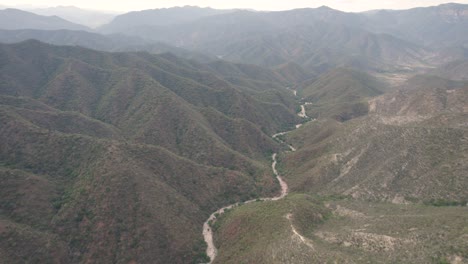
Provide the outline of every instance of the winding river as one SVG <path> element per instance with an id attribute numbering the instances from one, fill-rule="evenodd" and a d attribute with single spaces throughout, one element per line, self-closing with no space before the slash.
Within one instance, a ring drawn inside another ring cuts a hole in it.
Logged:
<path id="1" fill-rule="evenodd" d="M 241 204 L 246 204 L 251 203 L 255 201 L 276 201 L 281 199 L 285 197 L 288 193 L 288 185 L 279 174 L 276 168 L 277 162 L 277 153 L 272 154 L 272 163 L 271 167 L 273 172 L 277 179 L 281 187 L 281 191 L 279 195 L 274 197 L 262 198 L 258 198 L 250 200 L 240 203 L 236 203 L 223 207 L 212 213 L 208 219 L 204 222 L 203 227 L 203 236 L 207 246 L 206 254 L 210 258 L 210 262 L 207 264 L 211 264 L 217 256 L 217 249 L 214 244 L 213 237 L 213 231 L 209 223 L 214 223 L 219 215 L 223 214 L 227 210 L 231 209 L 240 205 Z M 294 130 L 278 133 L 272 136 L 274 138 L 285 144 L 286 143 L 279 138 L 278 137 L 286 134 Z M 307 118 L 305 111 L 305 104 L 301 106 L 301 112 L 297 115 L 304 118 Z M 288 145 L 291 151 L 296 151 L 295 147 Z M 296 129 L 301 126 L 297 125 Z"/>

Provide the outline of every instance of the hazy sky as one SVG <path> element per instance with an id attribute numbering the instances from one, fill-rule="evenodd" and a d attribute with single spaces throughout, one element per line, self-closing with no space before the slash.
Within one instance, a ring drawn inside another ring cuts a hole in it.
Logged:
<path id="1" fill-rule="evenodd" d="M 1 0 L 0 5 L 15 6 L 21 6 L 28 5 L 46 7 L 46 6 L 71 5 L 83 8 L 91 9 L 120 11 L 120 12 L 136 10 L 188 5 L 195 5 L 204 7 L 209 6 L 215 8 L 247 8 L 259 10 L 283 10 L 304 7 L 316 7 L 324 5 L 337 9 L 345 11 L 361 11 L 375 9 L 403 9 L 421 6 L 426 6 L 437 5 L 442 3 L 453 2 L 468 4 L 468 0 L 451 1 L 435 0 L 324 0 L 320 1 L 316 0 L 237 0 L 142 0 L 125 0 L 121 1 L 111 0 Z"/>

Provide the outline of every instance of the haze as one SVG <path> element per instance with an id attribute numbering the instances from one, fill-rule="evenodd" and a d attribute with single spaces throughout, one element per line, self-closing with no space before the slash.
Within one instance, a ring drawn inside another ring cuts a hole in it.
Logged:
<path id="1" fill-rule="evenodd" d="M 426 6 L 431 6 L 455 1 L 425 0 L 417 0 L 413 1 L 401 0 L 376 1 L 372 0 L 340 0 L 318 1 L 305 0 L 289 1 L 281 1 L 259 0 L 255 1 L 247 0 L 228 1 L 212 0 L 175 0 L 156 1 L 146 0 L 124 1 L 118 1 L 104 0 L 100 1 L 84 0 L 70 0 L 66 1 L 52 0 L 48 1 L 30 0 L 22 1 L 4 1 L 2 5 L 17 7 L 20 6 L 47 7 L 71 5 L 86 9 L 105 10 L 109 10 L 123 12 L 128 11 L 168 7 L 189 5 L 193 5 L 205 7 L 210 7 L 222 9 L 237 8 L 245 8 L 259 10 L 283 10 L 307 7 L 318 7 L 324 5 L 340 10 L 352 12 L 356 12 L 377 9 L 403 9 Z M 455 2 L 467 4 L 468 0 Z"/>

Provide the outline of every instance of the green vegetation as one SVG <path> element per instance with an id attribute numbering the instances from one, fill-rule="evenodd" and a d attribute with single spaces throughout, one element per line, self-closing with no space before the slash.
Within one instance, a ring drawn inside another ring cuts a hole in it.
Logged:
<path id="1" fill-rule="evenodd" d="M 349 69 L 339 68 L 319 76 L 317 80 L 303 84 L 301 92 L 304 97 L 304 101 L 313 103 L 311 105 L 307 105 L 306 108 L 308 115 L 314 118 L 333 118 L 339 121 L 346 121 L 356 117 L 363 116 L 368 113 L 368 107 L 367 98 L 374 97 L 383 93 L 385 89 L 385 85 L 373 77 L 363 72 Z"/>
<path id="2" fill-rule="evenodd" d="M 347 195 L 360 199 L 393 201 L 397 203 L 431 201 L 442 204 L 452 201 L 462 202 L 466 200 L 468 194 L 465 187 L 468 183 L 463 169 L 466 162 L 466 145 L 467 131 L 463 127 L 464 114 L 462 109 L 465 104 L 466 88 L 453 89 L 450 93 L 444 92 L 445 97 L 440 100 L 450 102 L 444 106 L 435 99 L 442 88 L 431 90 L 428 85 L 421 85 L 421 89 L 414 85 L 412 90 L 406 93 L 396 92 L 380 97 L 373 103 L 374 110 L 367 116 L 340 123 L 327 120 L 320 120 L 309 123 L 297 130 L 287 134 L 286 139 L 299 150 L 285 156 L 279 168 L 293 190 L 324 195 Z M 421 90 L 425 91 L 424 97 Z"/>
<path id="3" fill-rule="evenodd" d="M 432 200 L 424 201 L 424 204 L 428 205 L 437 206 L 467 206 L 468 202 L 467 200 L 461 201 L 448 200 L 440 199 L 430 199 Z"/>
<path id="4" fill-rule="evenodd" d="M 332 262 L 337 260 L 349 263 L 371 262 L 376 263 L 443 263 L 449 259 L 466 258 L 468 253 L 463 245 L 466 245 L 467 211 L 450 207 L 446 208 L 416 205 L 397 205 L 389 203 L 358 201 L 351 199 L 331 199 L 324 197 L 312 197 L 300 194 L 292 194 L 284 200 L 273 203 L 248 204 L 235 209 L 231 212 L 222 216 L 220 220 L 221 224 L 216 233 L 220 251 L 215 263 L 281 263 L 293 259 L 295 263 L 308 263 L 316 261 Z M 292 232 L 291 224 L 305 240 L 305 242 Z M 291 214 L 292 222 L 285 218 L 286 214 Z"/>
<path id="5" fill-rule="evenodd" d="M 419 76 L 411 80 L 399 91 L 389 93 L 370 100 L 371 110 L 368 114 L 343 123 L 333 119 L 321 118 L 285 135 L 282 139 L 296 147 L 296 152 L 282 153 L 279 157 L 278 169 L 288 183 L 292 192 L 284 201 L 244 205 L 221 217 L 216 230 L 216 237 L 220 252 L 214 263 L 284 263 L 292 260 L 296 263 L 325 262 L 366 263 L 462 263 L 468 258 L 467 245 L 467 180 L 466 176 L 467 138 L 465 106 L 467 93 L 467 84 L 426 76 Z M 302 239 L 291 230 L 291 223 L 300 235 Z M 298 197 L 307 197 L 306 203 Z M 285 216 L 290 213 L 290 223 Z M 308 212 L 308 217 L 300 217 Z"/>
<path id="6" fill-rule="evenodd" d="M 466 47 L 439 49 L 432 42 L 466 44 L 465 6 L 447 5 L 427 10 L 384 12 L 397 24 L 378 19 L 379 11 L 361 14 L 339 12 L 326 7 L 278 12 L 223 11 L 188 7 L 137 12 L 119 17 L 107 27 L 100 29 L 143 36 L 145 40 L 118 34 L 105 36 L 89 32 L 24 30 L 0 32 L 0 41 L 16 41 L 32 38 L 73 46 L 55 46 L 31 40 L 15 44 L 0 44 L 0 261 L 8 263 L 204 263 L 209 261 L 201 231 L 203 223 L 212 212 L 228 204 L 240 204 L 209 222 L 219 253 L 214 263 L 464 263 L 468 258 L 467 244 L 468 158 Z M 24 27 L 32 23 L 49 28 L 81 28 L 58 19 L 35 16 L 9 9 L 1 12 L 4 27 Z M 259 202 L 260 198 L 276 196 L 280 187 L 271 169 L 271 155 L 277 152 L 277 169 L 288 184 L 289 193 L 283 200 Z M 154 53 L 171 52 L 157 55 L 141 52 L 110 53 L 81 47 L 108 51 L 143 50 Z M 427 20 L 434 23 L 423 36 L 412 30 L 424 28 Z M 272 139 L 272 134 L 293 129 L 299 123 L 304 124 L 299 129 Z M 296 116 L 303 103 L 310 119 Z M 140 19 L 153 21 L 140 28 Z M 177 48 L 154 42 L 177 43 Z M 407 29 L 395 28 L 407 24 L 415 25 Z M 288 143 L 298 150 L 289 152 Z M 221 56 L 236 63 L 219 60 Z M 444 33 L 434 37 L 434 30 Z"/>
<path id="7" fill-rule="evenodd" d="M 310 196 L 299 194 L 292 194 L 283 200 L 273 202 L 251 203 L 238 207 L 223 215 L 217 222 L 215 241 L 220 253 L 215 263 L 277 263 L 272 258 L 271 250 L 276 250 L 280 251 L 277 255 L 286 260 L 288 256 L 282 256 L 287 250 L 287 248 L 276 248 L 276 243 L 283 243 L 283 241 L 289 239 L 291 232 L 289 220 L 285 217 L 290 213 L 294 215 L 293 223 L 301 232 L 310 233 L 328 217 L 329 211 L 324 207 L 322 203 Z M 257 257 L 262 255 L 262 259 Z"/>
<path id="8" fill-rule="evenodd" d="M 0 75 L 0 90 L 0 201 L 0 235 L 1 239 L 0 258 L 8 263 L 31 262 L 56 263 L 111 262 L 165 263 L 169 259 L 174 263 L 199 263 L 207 260 L 200 230 L 207 216 L 221 205 L 271 195 L 277 191 L 277 183 L 271 176 L 270 155 L 282 146 L 269 136 L 281 128 L 292 126 L 298 118 L 291 109 L 292 95 L 273 87 L 265 92 L 279 95 L 273 100 L 257 100 L 256 84 L 265 80 L 245 81 L 247 87 L 231 84 L 208 66 L 166 55 L 157 56 L 137 53 L 104 53 L 76 47 L 59 47 L 30 41 L 19 44 L 0 46 L 0 57 L 4 58 Z M 235 65 L 239 69 L 249 70 L 248 66 Z"/>

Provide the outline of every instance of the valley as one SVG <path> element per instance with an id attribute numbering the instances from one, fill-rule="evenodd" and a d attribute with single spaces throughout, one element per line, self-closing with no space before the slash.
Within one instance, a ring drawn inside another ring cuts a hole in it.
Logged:
<path id="1" fill-rule="evenodd" d="M 281 188 L 281 191 L 279 195 L 274 197 L 268 198 L 258 198 L 237 203 L 223 207 L 214 212 L 207 220 L 203 225 L 203 233 L 204 239 L 207 245 L 207 255 L 210 259 L 209 264 L 213 262 L 217 255 L 217 250 L 213 240 L 213 235 L 212 226 L 216 221 L 216 219 L 227 211 L 235 208 L 244 204 L 248 204 L 253 202 L 274 201 L 280 200 L 286 196 L 288 192 L 288 187 L 287 183 L 283 180 L 276 170 L 276 166 L 277 162 L 276 157 L 277 153 L 274 153 L 272 157 L 272 169 L 278 181 Z"/>
<path id="2" fill-rule="evenodd" d="M 278 153 L 274 153 L 272 156 L 272 163 L 271 167 L 273 172 L 276 177 L 281 188 L 280 194 L 277 196 L 269 198 L 258 198 L 237 203 L 223 207 L 219 209 L 212 214 L 210 216 L 204 224 L 203 227 L 203 233 L 204 239 L 207 245 L 207 255 L 210 259 L 209 264 L 213 262 L 217 255 L 217 250 L 213 240 L 213 232 L 212 227 L 218 217 L 225 213 L 227 211 L 242 205 L 247 204 L 254 202 L 275 201 L 282 199 L 288 194 L 288 185 L 283 179 L 278 172 L 276 168 L 277 164 L 277 158 Z M 271 137 L 277 139 L 283 144 L 287 144 L 278 138 L 278 136 L 284 136 L 291 131 L 277 133 Z M 297 115 L 303 118 L 308 118 L 305 114 L 304 105 L 301 105 L 302 111 Z M 296 151 L 295 147 L 288 145 L 291 151 Z M 296 96 L 296 91 L 293 91 L 294 96 Z"/>
<path id="3" fill-rule="evenodd" d="M 115 13 L 71 7 L 0 9 L 0 263 L 144 263 L 221 263 L 290 264 L 315 263 L 409 263 L 460 264 L 468 261 L 468 4 L 444 3 L 437 6 L 358 12 L 345 12 L 325 6 L 273 11 L 185 6 Z"/>

